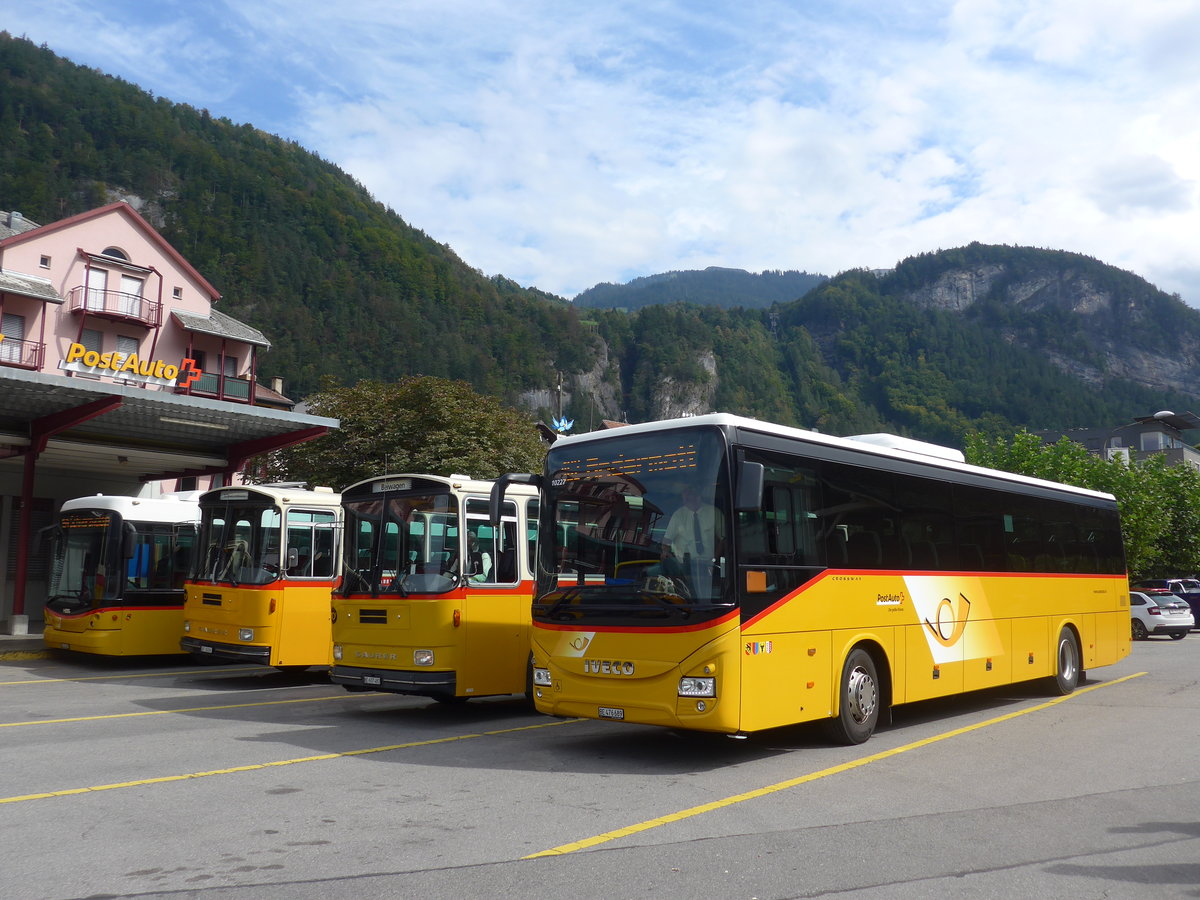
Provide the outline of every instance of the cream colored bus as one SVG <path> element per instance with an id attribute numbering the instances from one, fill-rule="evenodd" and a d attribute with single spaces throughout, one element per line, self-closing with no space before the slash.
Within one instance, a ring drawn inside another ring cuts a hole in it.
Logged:
<path id="1" fill-rule="evenodd" d="M 536 540 L 537 495 L 535 489 L 519 487 L 511 490 L 494 524 L 488 519 L 491 483 L 458 476 L 403 474 L 374 478 L 345 488 L 345 575 L 334 600 L 332 680 L 351 690 L 374 690 L 429 697 L 446 704 L 475 697 L 526 693 L 529 688 L 529 639 L 532 586 L 531 562 Z"/>
<path id="2" fill-rule="evenodd" d="M 331 593 L 340 574 L 341 505 L 339 495 L 329 488 L 305 489 L 302 485 L 278 484 L 218 488 L 200 495 L 201 524 L 196 567 L 186 586 L 182 634 L 176 637 L 180 648 L 198 658 L 255 663 L 284 670 L 299 670 L 314 666 L 329 666 L 331 659 Z"/>

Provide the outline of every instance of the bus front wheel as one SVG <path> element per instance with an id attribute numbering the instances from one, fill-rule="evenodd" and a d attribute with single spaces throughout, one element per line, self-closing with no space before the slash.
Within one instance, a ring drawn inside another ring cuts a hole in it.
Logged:
<path id="1" fill-rule="evenodd" d="M 1057 640 L 1056 673 L 1051 682 L 1052 689 L 1057 693 L 1063 695 L 1071 694 L 1079 683 L 1081 675 L 1080 664 L 1080 649 L 1074 631 L 1068 627 L 1063 627 Z"/>
<path id="2" fill-rule="evenodd" d="M 849 745 L 862 743 L 870 738 L 878 722 L 880 710 L 880 690 L 875 664 L 870 654 L 862 648 L 855 648 L 847 657 L 843 667 L 840 684 L 840 708 L 838 716 L 829 721 L 828 728 L 831 736 L 835 741 Z"/>

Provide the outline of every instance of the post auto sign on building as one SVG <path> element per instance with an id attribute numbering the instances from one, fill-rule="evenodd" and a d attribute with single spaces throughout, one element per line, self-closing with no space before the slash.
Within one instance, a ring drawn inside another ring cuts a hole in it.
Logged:
<path id="1" fill-rule="evenodd" d="M 58 364 L 61 370 L 97 376 L 105 376 L 164 386 L 187 387 L 202 374 L 191 358 L 184 358 L 178 365 L 155 359 L 140 359 L 137 353 L 126 354 L 115 352 L 102 353 L 88 349 L 82 344 L 72 342 L 65 359 Z"/>

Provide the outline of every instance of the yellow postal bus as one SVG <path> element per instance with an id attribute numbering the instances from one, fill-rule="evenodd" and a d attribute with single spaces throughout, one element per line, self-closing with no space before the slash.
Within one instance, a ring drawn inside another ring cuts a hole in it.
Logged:
<path id="1" fill-rule="evenodd" d="M 196 569 L 186 585 L 182 639 L 176 634 L 179 648 L 199 658 L 258 663 L 286 670 L 331 664 L 331 593 L 340 571 L 341 508 L 339 495 L 328 488 L 307 489 L 291 484 L 216 488 L 200 497 L 201 522 Z"/>
<path id="2" fill-rule="evenodd" d="M 374 690 L 429 697 L 441 702 L 457 702 L 473 697 L 519 693 L 528 691 L 530 607 L 532 590 L 531 559 L 536 542 L 537 490 L 515 486 L 499 511 L 494 525 L 489 519 L 489 493 L 493 483 L 456 476 L 402 474 L 374 478 L 346 488 L 342 495 L 345 512 L 345 574 L 334 601 L 332 681 L 352 690 Z"/>
<path id="3" fill-rule="evenodd" d="M 505 475 L 497 484 L 496 499 L 512 484 L 540 484 L 542 503 L 532 644 L 536 706 L 543 713 L 628 721 L 734 734 L 823 719 L 838 740 L 867 741 L 884 711 L 898 704 L 1041 678 L 1055 691 L 1072 692 L 1086 669 L 1115 663 L 1130 652 L 1128 590 L 1116 504 L 1109 495 L 967 465 L 959 452 L 883 434 L 844 439 L 727 415 L 707 415 L 564 438 L 550 447 L 544 476 Z"/>
<path id="4" fill-rule="evenodd" d="M 178 637 L 183 615 L 184 581 L 190 566 L 199 515 L 196 492 L 182 492 L 155 499 L 98 495 L 65 501 L 52 532 L 54 538 L 48 600 L 45 605 L 43 639 L 46 647 L 113 656 L 179 654 Z"/>

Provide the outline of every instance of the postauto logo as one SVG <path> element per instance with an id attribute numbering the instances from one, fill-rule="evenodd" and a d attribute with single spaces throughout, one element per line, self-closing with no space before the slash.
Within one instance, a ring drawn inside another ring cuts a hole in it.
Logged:
<path id="1" fill-rule="evenodd" d="M 203 374 L 195 365 L 194 359 L 183 358 L 179 366 L 160 360 L 142 359 L 135 353 L 126 354 L 118 352 L 101 353 L 78 343 L 71 343 L 65 360 L 59 364 L 63 370 L 96 375 L 106 375 L 162 385 L 175 385 L 186 388 Z"/>

